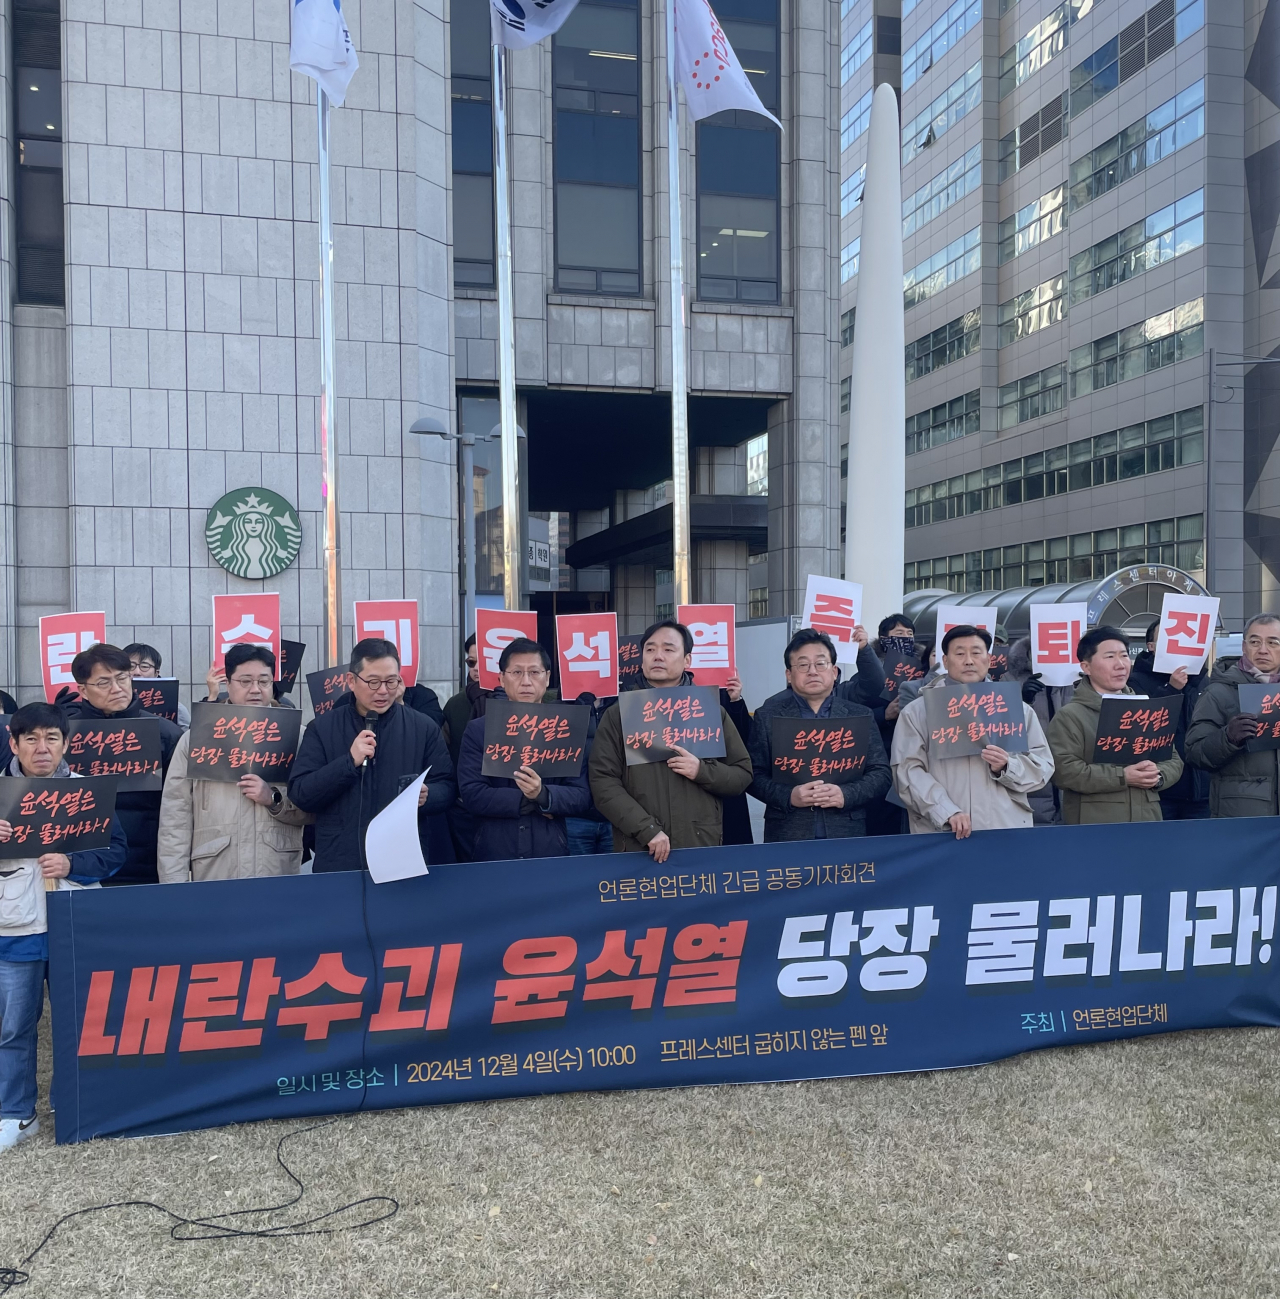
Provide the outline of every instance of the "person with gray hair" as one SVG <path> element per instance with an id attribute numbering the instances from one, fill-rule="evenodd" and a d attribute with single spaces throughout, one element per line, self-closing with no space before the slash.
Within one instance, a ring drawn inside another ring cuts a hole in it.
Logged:
<path id="1" fill-rule="evenodd" d="M 1243 635 L 1243 653 L 1240 659 L 1218 663 L 1198 702 L 1184 742 L 1188 762 L 1210 774 L 1209 804 L 1211 817 L 1276 816 L 1280 811 L 1280 749 L 1249 750 L 1248 743 L 1258 732 L 1257 716 L 1240 711 L 1239 685 L 1255 683 L 1280 685 L 1280 614 L 1259 613 L 1248 620 Z"/>

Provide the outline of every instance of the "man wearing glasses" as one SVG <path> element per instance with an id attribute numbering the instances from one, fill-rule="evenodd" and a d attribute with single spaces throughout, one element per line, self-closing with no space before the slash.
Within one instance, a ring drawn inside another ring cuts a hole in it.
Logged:
<path id="1" fill-rule="evenodd" d="M 293 804 L 280 786 L 268 784 L 258 774 L 244 774 L 237 784 L 188 778 L 188 759 L 191 737 L 187 730 L 177 744 L 163 788 L 158 839 L 158 877 L 164 883 L 298 874 L 302 850 L 302 827 L 314 819 Z M 225 670 L 228 698 L 232 707 L 272 707 L 276 660 L 272 651 L 261 645 L 239 644 L 226 651 Z"/>
<path id="2" fill-rule="evenodd" d="M 874 716 L 869 708 L 835 693 L 838 673 L 836 648 L 826 634 L 808 627 L 796 633 L 784 651 L 784 665 L 788 688 L 764 701 L 754 714 L 750 745 L 754 776 L 749 792 L 765 804 L 765 842 L 853 837 L 866 835 L 866 807 L 889 791 L 891 781 L 889 763 L 877 726 L 870 727 L 866 765 L 857 779 L 836 781 L 816 780 L 797 785 L 784 784 L 773 777 L 772 724 L 774 717 L 816 719 Z"/>
<path id="3" fill-rule="evenodd" d="M 427 857 L 428 816 L 445 811 L 453 802 L 456 790 L 452 761 L 438 726 L 427 715 L 397 703 L 401 685 L 399 656 L 394 644 L 371 637 L 354 646 L 347 676 L 348 692 L 331 711 L 313 720 L 305 731 L 289 779 L 288 794 L 296 806 L 316 816 L 315 872 L 366 869 L 364 841 L 368 823 L 422 772 L 429 772 L 419 794 L 419 834 Z"/>
<path id="4" fill-rule="evenodd" d="M 1243 654 L 1239 660 L 1219 661 L 1196 707 L 1185 740 L 1186 759 L 1194 766 L 1211 773 L 1209 804 L 1211 817 L 1275 816 L 1280 812 L 1280 749 L 1249 750 L 1248 743 L 1260 730 L 1257 716 L 1241 712 L 1238 686 L 1251 683 L 1280 684 L 1280 615 L 1261 613 L 1248 620 L 1243 635 Z"/>
<path id="5" fill-rule="evenodd" d="M 169 765 L 182 732 L 174 722 L 146 711 L 136 699 L 130 657 L 114 645 L 97 644 L 75 656 L 71 668 L 79 694 L 79 699 L 58 698 L 68 717 L 74 720 L 113 720 L 153 717 L 159 729 L 163 774 L 167 774 Z M 117 794 L 116 809 L 129 844 L 125 866 L 107 882 L 111 884 L 157 883 L 156 853 L 162 791 L 123 791 Z"/>
<path id="6" fill-rule="evenodd" d="M 458 770 L 458 780 L 463 808 L 475 818 L 474 861 L 490 861 L 565 856 L 569 851 L 564 817 L 585 815 L 592 803 L 585 770 L 574 777 L 542 779 L 534 768 L 523 766 L 510 778 L 483 775 L 485 717 L 470 721 L 464 733 Z M 494 696 L 522 704 L 541 704 L 550 681 L 550 659 L 545 649 L 535 641 L 517 638 L 504 648 L 499 660 L 501 688 Z"/>

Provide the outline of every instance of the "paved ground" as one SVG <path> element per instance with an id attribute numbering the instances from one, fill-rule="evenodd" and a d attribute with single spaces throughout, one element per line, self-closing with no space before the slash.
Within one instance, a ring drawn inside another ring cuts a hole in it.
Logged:
<path id="1" fill-rule="evenodd" d="M 314 1214 L 366 1195 L 391 1194 L 402 1203 L 397 1218 L 364 1232 L 299 1240 L 175 1244 L 158 1213 L 119 1209 L 73 1223 L 43 1252 L 20 1299 L 75 1296 L 450 1299 L 643 1296 L 849 1299 L 891 1296 L 1232 1297 L 1275 1295 L 1280 1268 L 1276 1079 L 1280 1037 L 1271 1029 L 1183 1034 L 1033 1054 L 983 1069 L 876 1079 L 658 1092 L 593 1094 L 349 1117 L 292 1143 L 291 1161 L 309 1187 L 301 1208 Z M 97 1201 L 146 1197 L 193 1215 L 281 1202 L 293 1189 L 274 1164 L 275 1142 L 294 1125 L 266 1123 L 172 1137 L 55 1148 L 50 1130 L 0 1163 L 0 1263 L 17 1263 L 57 1214 Z"/>

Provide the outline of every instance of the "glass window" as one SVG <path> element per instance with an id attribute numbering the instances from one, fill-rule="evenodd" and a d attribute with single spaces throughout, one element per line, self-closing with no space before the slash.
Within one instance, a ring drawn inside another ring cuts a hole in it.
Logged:
<path id="1" fill-rule="evenodd" d="M 1204 83 L 1200 80 L 1071 164 L 1069 210 L 1073 212 L 1165 158 L 1204 134 Z"/>
<path id="2" fill-rule="evenodd" d="M 1002 430 L 1013 427 L 1020 423 L 1061 410 L 1065 403 L 1065 366 L 1054 365 L 1002 386 L 999 391 L 999 426 Z"/>
<path id="3" fill-rule="evenodd" d="M 981 185 L 982 147 L 980 142 L 922 187 L 905 199 L 903 205 L 903 232 L 904 238 L 914 233 Z"/>
<path id="4" fill-rule="evenodd" d="M 956 281 L 981 268 L 981 226 L 971 230 L 925 261 L 904 273 L 904 307 L 908 309 L 944 290 Z"/>
<path id="5" fill-rule="evenodd" d="M 969 30 L 979 24 L 982 16 L 982 0 L 953 0 L 953 2 L 928 30 L 909 47 L 902 56 L 902 90 L 906 90 L 955 47 Z"/>
<path id="6" fill-rule="evenodd" d="M 1037 112 L 1000 140 L 998 180 L 1002 182 L 1062 140 L 1067 132 L 1066 97 L 1064 93 L 1054 97 Z"/>
<path id="7" fill-rule="evenodd" d="M 980 390 L 976 390 L 905 418 L 906 455 L 911 455 L 980 431 Z"/>
<path id="8" fill-rule="evenodd" d="M 872 21 L 868 20 L 843 48 L 841 54 L 841 84 L 847 82 L 858 68 L 872 55 Z M 733 40 L 733 34 L 729 33 L 734 49 L 738 50 L 737 42 Z M 746 58 L 739 52 L 739 59 Z"/>
<path id="9" fill-rule="evenodd" d="M 746 444 L 747 462 L 747 496 L 769 496 L 768 447 L 768 432 L 752 437 Z"/>
<path id="10" fill-rule="evenodd" d="M 841 136 L 840 147 L 842 152 L 851 146 L 856 139 L 868 129 L 873 90 L 868 90 L 855 104 L 841 116 Z"/>
<path id="11" fill-rule="evenodd" d="M 556 281 L 562 291 L 636 296 L 641 292 L 640 166 L 638 49 L 639 41 L 638 11 L 633 3 L 580 3 L 553 39 L 555 98 L 554 142 Z"/>
<path id="12" fill-rule="evenodd" d="M 1071 113 L 1076 117 L 1118 86 L 1128 80 L 1203 25 L 1203 0 L 1176 0 L 1176 16 L 1174 0 L 1161 0 L 1142 16 L 1127 25 L 1118 36 L 1106 42 L 1071 71 Z"/>
<path id="13" fill-rule="evenodd" d="M 489 12 L 482 0 L 457 0 L 453 8 L 450 29 L 454 254 L 454 282 L 460 286 L 491 288 L 495 282 L 495 242 L 493 196 L 493 131 L 492 126 Z"/>
<path id="14" fill-rule="evenodd" d="M 1066 227 L 1065 186 L 1059 185 L 999 224 L 998 264 L 1004 264 L 1057 235 Z"/>
<path id="15" fill-rule="evenodd" d="M 1068 44 L 1070 27 L 1093 10 L 1094 0 L 1066 0 L 1038 22 L 1001 55 L 999 63 L 999 98 L 1003 99 L 1065 50 Z"/>
<path id="16" fill-rule="evenodd" d="M 1060 322 L 1066 315 L 1065 277 L 1059 275 L 999 305 L 997 320 L 998 325 L 997 346 L 1004 347 L 1043 329 Z"/>
<path id="17" fill-rule="evenodd" d="M 905 349 L 905 374 L 908 383 L 977 351 L 980 340 L 980 311 L 975 309 L 907 345 Z"/>
<path id="18" fill-rule="evenodd" d="M 853 340 L 856 314 L 856 308 L 851 308 L 842 313 L 840 320 L 841 334 L 841 349 L 850 346 Z"/>
<path id="19" fill-rule="evenodd" d="M 1069 357 L 1070 397 L 1083 396 L 1185 359 L 1201 355 L 1203 348 L 1203 299 L 1197 299 L 1072 350 Z"/>
<path id="20" fill-rule="evenodd" d="M 841 283 L 844 283 L 858 274 L 860 261 L 860 236 L 842 248 L 840 273 Z"/>
<path id="21" fill-rule="evenodd" d="M 902 128 L 902 161 L 904 166 L 925 149 L 930 147 L 947 131 L 982 102 L 981 65 L 980 60 L 953 83 L 925 109 Z"/>
<path id="22" fill-rule="evenodd" d="M 1071 258 L 1070 267 L 1070 300 L 1073 305 L 1201 246 L 1204 239 L 1203 203 L 1204 191 L 1200 189 Z"/>
<path id="23" fill-rule="evenodd" d="M 11 55 L 14 63 L 17 139 L 14 200 L 16 247 L 14 251 L 16 301 L 35 305 L 63 306 L 65 302 L 65 271 L 60 52 L 61 30 L 57 4 L 20 2 L 9 9 L 12 28 Z"/>

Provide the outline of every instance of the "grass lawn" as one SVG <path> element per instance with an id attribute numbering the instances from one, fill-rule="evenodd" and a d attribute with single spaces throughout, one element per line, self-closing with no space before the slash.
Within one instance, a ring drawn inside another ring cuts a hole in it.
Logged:
<path id="1" fill-rule="evenodd" d="M 285 1155 L 309 1189 L 294 1214 L 307 1217 L 364 1196 L 389 1194 L 401 1201 L 398 1216 L 369 1230 L 303 1239 L 173 1243 L 162 1215 L 136 1207 L 89 1216 L 66 1226 L 35 1262 L 21 1299 L 69 1296 L 416 1299 L 523 1297 L 723 1296 L 846 1299 L 887 1296 L 1238 1297 L 1275 1295 L 1280 1289 L 1277 1069 L 1280 1038 L 1268 1029 L 1235 1029 L 1038 1052 L 982 1069 L 837 1081 L 564 1096 L 350 1116 L 290 1143 Z M 0 1158 L 0 1263 L 16 1265 L 58 1215 L 96 1201 L 154 1199 L 192 1216 L 281 1202 L 294 1190 L 274 1163 L 275 1142 L 298 1124 L 266 1123 L 167 1137 L 54 1147 L 51 1121 L 34 1141 Z M 47 1095 L 49 1051 L 46 1016 L 42 1045 L 42 1097 Z"/>

